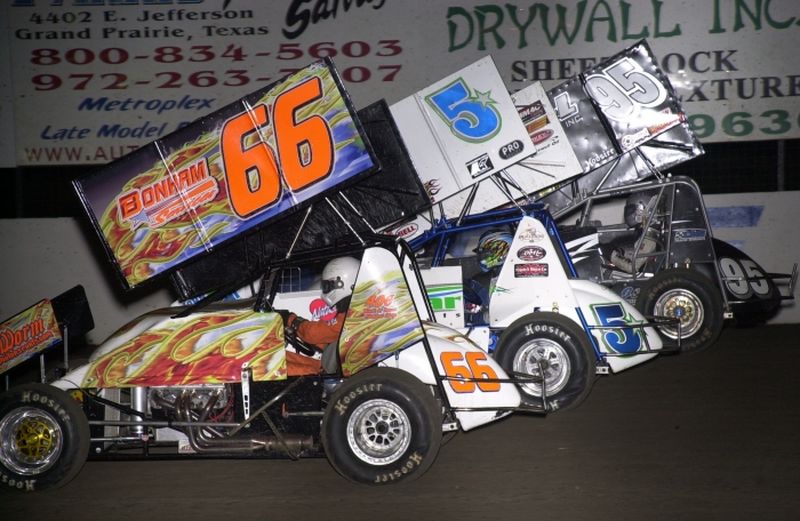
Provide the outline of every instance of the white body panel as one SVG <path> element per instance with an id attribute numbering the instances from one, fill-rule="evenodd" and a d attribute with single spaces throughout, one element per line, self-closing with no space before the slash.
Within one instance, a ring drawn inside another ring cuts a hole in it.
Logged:
<path id="1" fill-rule="evenodd" d="M 481 349 L 456 331 L 433 323 L 426 323 L 425 328 L 439 374 L 445 375 L 453 371 L 444 366 L 443 359 L 456 360 L 449 365 L 471 373 L 479 379 L 467 361 L 467 353 L 476 353 L 480 355 L 476 366 L 494 373 L 494 377 L 502 379 L 509 378 L 500 366 Z M 488 385 L 474 384 L 459 385 L 459 382 L 444 381 L 443 385 L 449 401 L 454 408 L 514 408 L 520 406 L 520 395 L 515 385 L 510 383 Z M 409 372 L 426 384 L 435 385 L 435 380 L 424 347 L 421 342 L 383 361 L 380 365 L 399 368 Z M 456 415 L 463 430 L 469 430 L 503 417 L 513 411 L 489 410 L 487 411 L 457 411 Z M 470 390 L 458 392 L 454 389 L 467 386 Z M 481 388 L 492 389 L 487 392 Z"/>
<path id="2" fill-rule="evenodd" d="M 588 325 L 593 326 L 636 324 L 646 323 L 646 320 L 635 307 L 608 289 L 596 283 L 584 280 L 572 279 L 570 284 Z M 658 354 L 651 352 L 626 356 L 616 356 L 616 354 L 627 354 L 641 350 L 656 351 L 663 347 L 662 341 L 655 328 L 647 327 L 643 329 L 631 330 L 617 329 L 612 331 L 597 329 L 591 331 L 601 352 L 610 356 L 605 357 L 612 372 L 618 372 L 651 359 Z M 601 324 L 603 316 L 610 317 L 601 313 L 601 309 L 611 310 L 613 318 L 611 323 Z M 621 352 L 613 348 L 617 344 L 625 346 Z M 646 342 L 642 336 L 646 336 Z"/>
<path id="3" fill-rule="evenodd" d="M 506 327 L 520 317 L 536 311 L 545 311 L 562 313 L 579 323 L 575 310 L 577 303 L 566 273 L 562 267 L 554 245 L 542 223 L 533 217 L 525 216 L 520 221 L 504 264 L 498 276 L 490 297 L 490 326 L 495 327 Z"/>

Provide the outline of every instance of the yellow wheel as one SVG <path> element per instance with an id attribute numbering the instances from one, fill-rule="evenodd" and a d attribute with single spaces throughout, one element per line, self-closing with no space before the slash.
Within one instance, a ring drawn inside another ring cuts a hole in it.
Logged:
<path id="1" fill-rule="evenodd" d="M 88 454 L 90 438 L 88 421 L 79 403 L 63 390 L 44 384 L 29 384 L 14 388 L 0 396 L 0 490 L 33 491 L 61 486 L 74 477 L 83 465 Z"/>

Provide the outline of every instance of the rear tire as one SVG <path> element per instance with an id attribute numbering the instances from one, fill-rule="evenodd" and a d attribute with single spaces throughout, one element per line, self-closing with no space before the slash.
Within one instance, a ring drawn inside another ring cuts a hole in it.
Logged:
<path id="1" fill-rule="evenodd" d="M 595 353 L 585 332 L 567 317 L 552 312 L 537 312 L 517 320 L 504 331 L 494 356 L 511 378 L 516 373 L 542 377 L 538 362 L 543 363 L 544 380 L 548 411 L 565 410 L 576 407 L 588 396 L 594 379 L 595 367 Z M 533 383 L 519 385 L 523 403 L 534 406 L 542 406 L 542 385 Z"/>
<path id="2" fill-rule="evenodd" d="M 379 485 L 416 479 L 430 467 L 438 454 L 442 437 L 442 414 L 440 406 L 429 388 L 407 372 L 392 368 L 371 368 L 345 380 L 333 395 L 324 415 L 322 425 L 322 443 L 330 463 L 341 475 L 354 482 L 373 485 Z"/>
<path id="3" fill-rule="evenodd" d="M 57 488 L 65 484 L 75 477 L 85 463 L 89 451 L 90 437 L 88 421 L 80 405 L 67 393 L 53 386 L 42 384 L 28 384 L 13 388 L 0 397 L 0 490 L 15 490 L 24 492 Z"/>
<path id="4" fill-rule="evenodd" d="M 718 339 L 723 326 L 722 301 L 719 289 L 706 277 L 692 269 L 679 268 L 663 271 L 654 276 L 642 290 L 637 300 L 636 307 L 645 315 L 657 315 L 681 319 L 681 352 L 696 352 L 708 348 Z M 657 327 L 666 347 L 673 347 L 677 345 L 678 334 L 677 327 Z"/>

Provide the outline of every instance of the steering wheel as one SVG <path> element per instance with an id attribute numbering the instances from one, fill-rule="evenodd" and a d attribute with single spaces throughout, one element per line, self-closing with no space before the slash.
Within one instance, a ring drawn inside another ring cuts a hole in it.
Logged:
<path id="1" fill-rule="evenodd" d="M 314 356 L 320 351 L 314 346 L 304 341 L 298 337 L 295 329 L 288 327 L 284 327 L 284 337 L 286 342 L 293 347 L 300 353 L 309 356 Z"/>

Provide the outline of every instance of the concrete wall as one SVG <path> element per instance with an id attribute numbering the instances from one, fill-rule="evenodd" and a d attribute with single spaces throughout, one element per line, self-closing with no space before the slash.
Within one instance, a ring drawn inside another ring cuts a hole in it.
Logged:
<path id="1" fill-rule="evenodd" d="M 84 285 L 95 319 L 96 327 L 89 335 L 89 341 L 99 342 L 130 319 L 145 311 L 169 304 L 174 298 L 166 288 L 144 288 L 126 295 L 98 245 L 98 240 L 89 228 L 72 219 L 17 219 L 0 221 L 0 320 L 10 317 L 41 299 L 55 296 L 77 284 Z M 707 195 L 706 200 L 715 236 L 732 243 L 744 251 L 765 269 L 772 272 L 789 272 L 794 262 L 800 262 L 800 192 Z M 774 319 L 775 323 L 800 323 L 800 304 L 784 307 Z"/>

